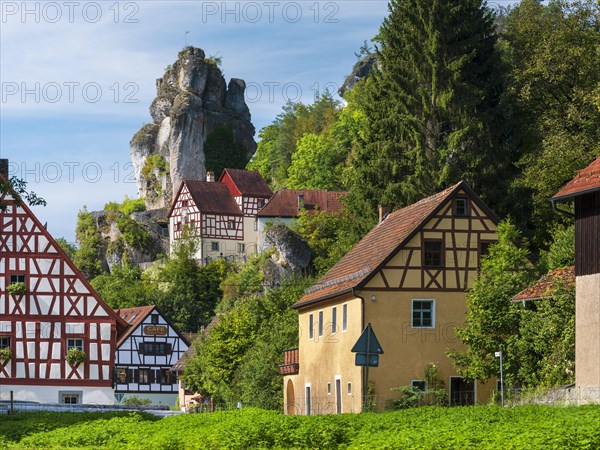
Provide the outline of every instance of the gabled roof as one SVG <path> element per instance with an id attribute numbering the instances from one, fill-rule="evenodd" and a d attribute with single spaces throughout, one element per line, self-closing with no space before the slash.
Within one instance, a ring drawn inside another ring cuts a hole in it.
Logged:
<path id="1" fill-rule="evenodd" d="M 570 181 L 558 192 L 552 197 L 552 201 L 559 200 L 600 190 L 600 157 L 599 157 L 585 168 L 579 171 L 575 177 Z"/>
<path id="2" fill-rule="evenodd" d="M 185 333 L 181 333 L 173 324 L 165 314 L 155 305 L 148 305 L 150 306 L 145 306 L 119 309 L 115 312 L 129 325 L 125 331 L 118 339 L 117 348 L 123 343 L 154 310 L 156 310 L 184 341 L 189 346 L 190 342 Z"/>
<path id="3" fill-rule="evenodd" d="M 442 207 L 449 200 L 458 192 L 464 190 L 480 208 L 484 210 L 492 220 L 497 223 L 497 218 L 463 180 L 453 186 L 413 204 L 392 213 L 382 222 L 376 226 L 320 279 L 316 285 L 308 289 L 306 293 L 293 307 L 297 308 L 311 304 L 349 292 L 365 285 L 375 273 L 393 257 Z"/>
<path id="4" fill-rule="evenodd" d="M 198 210 L 203 213 L 209 213 L 231 215 L 243 215 L 239 207 L 226 184 L 217 182 L 209 182 L 184 179 L 173 201 L 168 217 L 172 215 L 173 210 L 184 185 L 187 187 Z"/>
<path id="5" fill-rule="evenodd" d="M 575 285 L 575 270 L 574 266 L 566 268 L 559 268 L 551 271 L 535 283 L 513 297 L 512 302 L 518 302 L 528 300 L 535 300 L 548 298 L 552 297 L 559 287 L 567 287 Z"/>
<path id="6" fill-rule="evenodd" d="M 269 198 L 273 195 L 271 190 L 259 172 L 254 170 L 230 169 L 224 169 L 219 180 L 221 183 L 226 173 L 227 173 L 239 191 L 241 195 L 246 196 Z"/>
<path id="7" fill-rule="evenodd" d="M 304 209 L 309 210 L 317 209 L 321 211 L 335 212 L 341 211 L 344 207 L 340 200 L 341 196 L 346 196 L 347 192 L 332 192 L 324 190 L 292 190 L 282 189 L 273 195 L 265 207 L 260 210 L 257 215 L 259 217 L 297 217 L 299 213 L 298 206 L 298 199 L 299 195 L 304 195 Z"/>

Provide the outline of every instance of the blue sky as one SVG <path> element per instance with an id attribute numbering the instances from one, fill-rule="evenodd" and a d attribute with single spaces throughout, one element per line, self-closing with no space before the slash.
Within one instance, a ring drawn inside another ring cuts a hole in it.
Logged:
<path id="1" fill-rule="evenodd" d="M 150 122 L 148 108 L 155 95 L 155 82 L 186 44 L 204 49 L 207 55 L 220 56 L 226 81 L 233 77 L 244 79 L 248 85 L 246 97 L 257 132 L 272 121 L 288 99 L 311 102 L 317 90 L 337 90 L 357 59 L 354 54 L 364 41 L 373 38 L 387 13 L 387 2 L 378 0 L 311 1 L 81 1 L 27 2 L 2 0 L 0 23 L 0 157 L 10 159 L 12 173 L 28 181 L 29 187 L 47 200 L 48 206 L 35 208 L 36 214 L 54 236 L 73 241 L 77 212 L 85 204 L 89 210 L 99 210 L 107 201 L 137 196 L 129 155 L 129 141 L 142 124 Z"/>

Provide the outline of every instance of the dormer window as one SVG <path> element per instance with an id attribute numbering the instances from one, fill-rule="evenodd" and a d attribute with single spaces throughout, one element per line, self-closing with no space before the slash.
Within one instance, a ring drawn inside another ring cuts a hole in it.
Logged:
<path id="1" fill-rule="evenodd" d="M 469 207 L 468 199 L 465 197 L 457 197 L 454 201 L 453 208 L 454 206 L 454 215 L 457 216 L 462 217 L 467 216 L 469 215 L 469 211 L 468 207 Z"/>

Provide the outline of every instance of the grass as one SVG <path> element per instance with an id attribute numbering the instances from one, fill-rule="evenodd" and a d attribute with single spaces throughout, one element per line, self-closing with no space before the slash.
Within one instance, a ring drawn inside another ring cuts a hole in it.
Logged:
<path id="1" fill-rule="evenodd" d="M 161 419 L 141 413 L 23 413 L 0 417 L 0 448 L 69 448 L 197 449 L 300 448 L 323 449 L 335 448 L 350 449 L 372 448 L 385 449 L 519 449 L 523 448 L 556 449 L 600 449 L 600 406 L 562 407 L 536 406 L 523 406 L 505 409 L 494 406 L 451 408 L 427 407 L 388 413 L 355 415 L 351 414 L 306 417 L 286 416 L 273 412 L 255 409 L 209 414 L 183 415 Z"/>

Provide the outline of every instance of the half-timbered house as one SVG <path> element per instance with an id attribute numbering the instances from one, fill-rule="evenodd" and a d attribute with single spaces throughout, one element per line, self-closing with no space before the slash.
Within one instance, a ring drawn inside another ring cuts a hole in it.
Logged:
<path id="1" fill-rule="evenodd" d="M 120 402 L 131 396 L 135 396 L 151 400 L 154 405 L 162 404 L 175 406 L 178 394 L 178 384 L 177 373 L 171 370 L 174 363 L 178 361 L 191 344 L 186 336 L 180 332 L 161 311 L 157 306 L 149 306 L 121 309 L 117 311 L 120 317 L 127 322 L 128 327 L 118 340 L 115 361 L 114 381 L 115 397 Z"/>
<path id="2" fill-rule="evenodd" d="M 26 204 L 17 200 L 14 193 L 2 193 L 0 199 L 6 206 L 0 213 L 0 347 L 10 350 L 9 357 L 0 361 L 0 390 L 3 396 L 12 391 L 15 399 L 41 402 L 60 403 L 113 404 L 112 375 L 116 340 L 119 333 L 127 324 L 105 304 Z M 82 350 L 85 361 L 68 363 L 67 353 L 72 349 Z M 0 176 L 8 178 L 6 170 Z"/>
<path id="3" fill-rule="evenodd" d="M 369 377 L 373 399 L 379 399 L 376 406 L 382 409 L 393 394 L 391 388 L 412 385 L 423 390 L 428 389 L 424 373 L 429 364 L 436 364 L 438 376 L 449 391 L 449 401 L 453 404 L 469 404 L 487 402 L 495 386 L 492 381 L 485 384 L 463 379 L 456 371 L 446 351 L 465 349 L 455 336 L 456 327 L 463 326 L 467 309 L 465 292 L 476 279 L 481 254 L 485 252 L 489 244 L 497 240 L 495 216 L 464 181 L 439 193 L 387 215 L 380 211 L 380 222 L 292 307 L 298 311 L 299 325 L 299 348 L 287 350 L 279 372 L 284 376 L 284 398 L 287 414 L 310 414 L 360 411 L 363 405 L 365 369 L 355 365 L 355 357 L 351 350 L 367 324 L 371 324 L 384 352 L 380 357 L 378 367 L 371 367 Z"/>
<path id="4" fill-rule="evenodd" d="M 263 251 L 270 246 L 266 241 L 266 235 L 265 230 L 269 224 L 282 223 L 289 226 L 293 220 L 297 218 L 302 210 L 311 211 L 324 211 L 332 213 L 340 212 L 344 207 L 340 200 L 347 193 L 322 190 L 294 190 L 282 189 L 275 193 L 266 205 L 256 215 L 258 238 L 258 247 L 259 251 Z"/>
<path id="5" fill-rule="evenodd" d="M 257 233 L 255 219 L 257 211 L 268 202 L 271 192 L 259 172 L 230 169 L 225 169 L 218 182 L 214 182 L 214 175 L 211 171 L 207 175 L 207 181 L 183 180 L 179 190 L 174 199 L 169 215 L 170 240 L 172 249 L 183 237 L 196 239 L 197 243 L 196 259 L 203 262 L 216 258 L 223 257 L 233 260 L 244 260 L 247 256 L 256 252 Z"/>
<path id="6" fill-rule="evenodd" d="M 581 171 L 557 193 L 552 198 L 553 205 L 559 209 L 559 202 L 573 201 L 575 212 L 575 246 L 576 307 L 575 324 L 575 383 L 580 401 L 586 400 L 600 402 L 600 156 Z"/>

